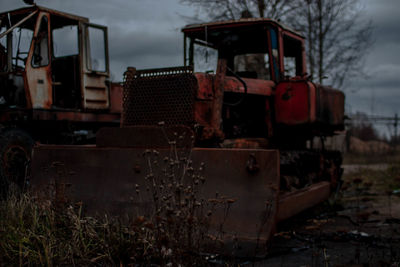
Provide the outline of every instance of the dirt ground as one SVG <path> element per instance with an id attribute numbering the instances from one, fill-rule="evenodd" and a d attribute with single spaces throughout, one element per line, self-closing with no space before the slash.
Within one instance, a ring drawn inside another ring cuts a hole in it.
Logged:
<path id="1" fill-rule="evenodd" d="M 286 221 L 279 225 L 277 234 L 273 238 L 268 257 L 257 261 L 243 261 L 239 266 L 400 266 L 400 191 L 400 174 L 399 167 L 395 168 L 388 164 L 379 164 L 375 165 L 357 165 L 345 166 L 344 183 L 341 192 L 333 199 Z"/>

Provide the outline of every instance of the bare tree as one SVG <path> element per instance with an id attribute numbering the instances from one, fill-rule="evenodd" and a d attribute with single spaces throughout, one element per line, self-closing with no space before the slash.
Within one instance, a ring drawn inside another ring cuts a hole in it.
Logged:
<path id="1" fill-rule="evenodd" d="M 308 67 L 312 78 L 320 83 L 325 79 L 334 87 L 341 88 L 346 80 L 357 75 L 363 74 L 363 59 L 365 54 L 372 44 L 372 25 L 370 20 L 362 18 L 363 7 L 361 5 L 359 0 L 303 0 L 303 5 L 299 5 L 287 18 L 290 25 L 305 35 L 307 43 L 307 47 Z"/>
<path id="2" fill-rule="evenodd" d="M 327 83 L 340 89 L 347 79 L 363 73 L 363 57 L 372 43 L 372 30 L 371 21 L 362 18 L 363 9 L 359 0 L 181 0 L 182 3 L 193 5 L 198 8 L 199 13 L 207 15 L 207 19 L 217 20 L 226 19 L 237 19 L 241 17 L 244 11 L 254 17 L 266 17 L 282 21 L 303 34 L 307 40 L 307 52 L 309 73 L 313 79 L 320 83 L 327 78 Z"/>
<path id="3" fill-rule="evenodd" d="M 196 6 L 199 12 L 206 15 L 207 19 L 217 20 L 236 19 L 241 18 L 244 12 L 251 15 L 253 17 L 267 17 L 273 19 L 280 19 L 293 10 L 293 0 L 181 0 L 181 3 Z"/>

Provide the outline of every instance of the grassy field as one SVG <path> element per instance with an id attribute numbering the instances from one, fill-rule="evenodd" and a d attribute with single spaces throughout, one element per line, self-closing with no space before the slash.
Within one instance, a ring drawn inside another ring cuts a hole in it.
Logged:
<path id="1" fill-rule="evenodd" d="M 366 154 L 348 153 L 344 154 L 343 161 L 344 164 L 377 164 L 381 163 L 390 164 L 399 164 L 400 162 L 400 152 L 395 152 L 397 153 L 376 153 Z"/>

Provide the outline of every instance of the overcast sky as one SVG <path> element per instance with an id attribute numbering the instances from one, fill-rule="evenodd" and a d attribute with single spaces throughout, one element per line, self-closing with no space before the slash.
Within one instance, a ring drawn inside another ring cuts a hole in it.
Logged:
<path id="1" fill-rule="evenodd" d="M 134 66 L 138 68 L 152 68 L 182 65 L 183 61 L 182 45 L 183 41 L 180 29 L 188 22 L 187 18 L 193 17 L 195 11 L 192 7 L 180 5 L 178 0 L 84 0 L 36 0 L 36 4 L 87 17 L 91 22 L 108 26 L 110 59 L 112 76 L 114 80 L 121 80 L 123 73 L 127 66 Z M 400 113 L 400 0 L 362 0 L 365 5 L 364 17 L 372 19 L 375 28 L 374 33 L 375 44 L 366 55 L 365 66 L 370 78 L 355 78 L 344 89 L 346 96 L 346 109 L 351 112 L 360 111 L 372 114 L 392 116 L 396 113 Z M 22 0 L 1 0 L 0 12 L 26 6 Z"/>

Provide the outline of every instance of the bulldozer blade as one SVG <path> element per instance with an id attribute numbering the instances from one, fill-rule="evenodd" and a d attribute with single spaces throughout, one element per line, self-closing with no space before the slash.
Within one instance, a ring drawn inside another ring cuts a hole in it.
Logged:
<path id="1" fill-rule="evenodd" d="M 120 148 L 80 146 L 62 146 L 40 145 L 34 148 L 32 159 L 32 175 L 30 181 L 32 192 L 43 193 L 45 188 L 55 188 L 56 201 L 82 202 L 88 214 L 103 213 L 126 216 L 151 215 L 153 199 L 147 191 L 153 186 L 151 180 L 165 172 L 165 164 L 171 164 L 171 158 L 182 159 L 184 153 L 191 163 L 195 172 L 201 172 L 205 183 L 198 185 L 197 196 L 212 211 L 210 234 L 219 238 L 225 244 L 223 251 L 235 251 L 236 255 L 253 256 L 256 250 L 258 255 L 263 254 L 267 242 L 274 230 L 278 208 L 279 182 L 279 152 L 275 150 L 251 149 L 228 149 L 194 148 L 189 151 L 176 151 L 169 149 L 148 150 L 137 148 Z M 191 179 L 189 174 L 185 179 Z"/>
<path id="2" fill-rule="evenodd" d="M 279 200 L 279 206 L 277 216 L 277 222 L 285 220 L 293 216 L 326 200 L 330 197 L 331 193 L 331 184 L 325 180 L 302 189 L 284 194 L 280 195 Z"/>

